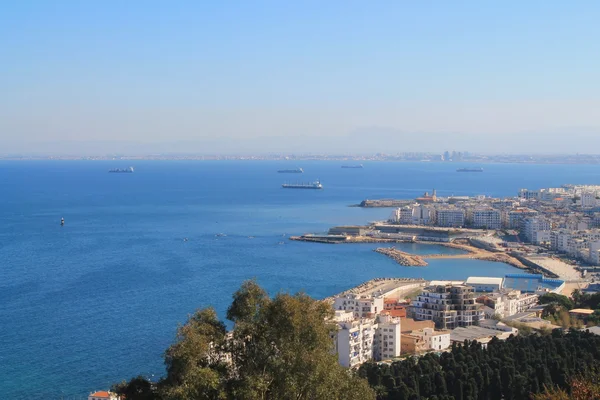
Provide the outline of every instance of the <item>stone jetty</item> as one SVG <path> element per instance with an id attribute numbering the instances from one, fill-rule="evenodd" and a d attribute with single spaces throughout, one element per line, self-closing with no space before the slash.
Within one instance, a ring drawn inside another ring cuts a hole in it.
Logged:
<path id="1" fill-rule="evenodd" d="M 381 247 L 374 249 L 375 252 L 386 255 L 394 260 L 399 264 L 405 266 L 427 266 L 428 264 L 423 258 L 417 255 L 410 254 L 396 249 L 393 247 L 388 248 L 384 247 Z"/>

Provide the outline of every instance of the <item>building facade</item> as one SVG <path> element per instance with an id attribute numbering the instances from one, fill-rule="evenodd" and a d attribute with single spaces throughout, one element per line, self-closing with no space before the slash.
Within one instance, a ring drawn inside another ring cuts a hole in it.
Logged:
<path id="1" fill-rule="evenodd" d="M 413 311 L 416 320 L 432 320 L 438 329 L 453 329 L 457 327 L 461 327 L 474 325 L 480 320 L 484 319 L 484 314 L 482 306 L 476 303 L 475 293 L 473 287 L 462 285 L 439 285 L 426 288 L 417 298 L 413 303 Z"/>

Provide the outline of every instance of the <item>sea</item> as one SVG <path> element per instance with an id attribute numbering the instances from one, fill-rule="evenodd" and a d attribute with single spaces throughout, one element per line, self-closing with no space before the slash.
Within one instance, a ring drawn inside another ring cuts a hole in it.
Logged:
<path id="1" fill-rule="evenodd" d="M 353 206 L 365 199 L 390 198 L 414 198 L 436 189 L 438 196 L 461 195 L 515 196 L 519 189 L 556 186 L 567 183 L 600 184 L 599 166 L 587 165 L 489 164 L 483 173 L 456 173 L 457 168 L 475 166 L 457 163 L 363 162 L 364 169 L 342 169 L 340 161 L 0 161 L 0 392 L 3 399 L 85 399 L 91 391 L 109 388 L 113 384 L 140 374 L 157 380 L 164 374 L 163 351 L 174 341 L 177 329 L 196 309 L 211 306 L 224 318 L 233 293 L 245 279 L 254 279 L 271 294 L 303 292 L 321 299 L 377 277 L 422 277 L 428 279 L 464 279 L 469 276 L 502 276 L 517 270 L 507 265 L 477 260 L 431 260 L 428 267 L 404 267 L 373 251 L 375 244 L 320 244 L 288 241 L 290 235 L 326 232 L 331 225 L 360 224 L 388 218 L 393 209 L 367 209 Z M 324 190 L 282 189 L 281 183 L 320 180 Z M 400 245 L 413 253 L 453 252 L 434 245 Z M 277 169 L 303 167 L 305 174 L 278 174 Z M 135 174 L 106 173 L 110 168 L 124 168 L 134 166 Z"/>

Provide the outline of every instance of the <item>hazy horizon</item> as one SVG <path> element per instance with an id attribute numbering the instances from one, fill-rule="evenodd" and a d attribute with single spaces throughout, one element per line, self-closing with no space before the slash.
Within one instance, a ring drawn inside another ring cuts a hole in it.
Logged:
<path id="1" fill-rule="evenodd" d="M 0 71 L 0 154 L 77 154 L 81 155 L 171 153 L 226 154 L 305 153 L 349 154 L 462 151 L 523 154 L 589 153 L 600 144 L 600 55 L 597 50 L 600 28 L 596 20 L 600 4 L 582 1 L 562 3 L 508 1 L 497 5 L 468 1 L 435 4 L 391 2 L 364 4 L 359 2 L 245 3 L 215 3 L 142 1 L 93 3 L 29 1 L 0 5 L 5 22 L 0 27 L 0 43 L 4 49 Z"/>

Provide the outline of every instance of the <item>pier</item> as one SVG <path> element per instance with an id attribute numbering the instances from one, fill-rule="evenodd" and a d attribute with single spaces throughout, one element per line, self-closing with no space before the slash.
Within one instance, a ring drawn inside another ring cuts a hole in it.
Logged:
<path id="1" fill-rule="evenodd" d="M 398 250 L 393 247 L 389 248 L 384 247 L 381 247 L 374 249 L 375 252 L 386 255 L 394 260 L 399 264 L 405 266 L 427 266 L 428 264 L 424 259 L 417 255 L 415 255 Z"/>

